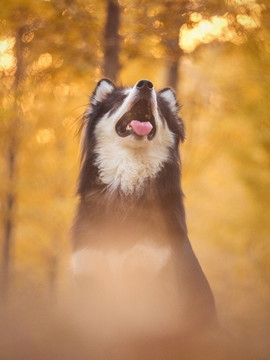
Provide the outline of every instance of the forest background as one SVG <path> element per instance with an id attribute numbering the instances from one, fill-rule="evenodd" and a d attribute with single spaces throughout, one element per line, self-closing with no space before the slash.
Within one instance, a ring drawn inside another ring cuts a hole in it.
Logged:
<path id="1" fill-rule="evenodd" d="M 257 345 L 264 354 L 267 350 L 265 338 L 270 322 L 270 244 L 269 239 L 270 163 L 270 10 L 267 1 L 245 0 L 204 1 L 196 0 L 118 0 L 45 0 L 3 0 L 0 9 L 0 180 L 1 296 L 5 301 L 17 301 L 30 293 L 45 297 L 53 295 L 56 299 L 66 286 L 66 275 L 71 249 L 68 235 L 76 205 L 76 179 L 79 168 L 79 140 L 76 136 L 76 121 L 83 112 L 97 81 L 104 76 L 124 85 L 133 85 L 142 78 L 150 79 L 157 88 L 172 86 L 177 93 L 187 131 L 186 141 L 181 148 L 183 168 L 183 185 L 189 232 L 192 244 L 213 289 L 221 322 L 248 334 L 255 329 L 259 335 Z"/>

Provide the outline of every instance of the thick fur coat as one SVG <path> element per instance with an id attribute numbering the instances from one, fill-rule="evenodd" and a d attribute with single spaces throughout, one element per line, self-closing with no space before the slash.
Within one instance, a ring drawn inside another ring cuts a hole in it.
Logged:
<path id="1" fill-rule="evenodd" d="M 189 242 L 181 186 L 181 164 L 179 146 L 185 137 L 183 120 L 178 115 L 179 109 L 173 89 L 167 88 L 156 92 L 153 85 L 149 80 L 140 80 L 134 87 L 119 88 L 107 79 L 102 79 L 91 96 L 90 105 L 83 116 L 81 169 L 78 182 L 79 203 L 73 227 L 73 273 L 78 280 L 83 279 L 81 288 L 88 289 L 87 298 L 89 311 L 99 313 L 98 322 L 103 317 L 105 323 L 109 318 L 113 328 L 117 326 L 134 333 L 159 334 L 186 334 L 203 331 L 216 323 L 215 307 L 212 292 Z"/>

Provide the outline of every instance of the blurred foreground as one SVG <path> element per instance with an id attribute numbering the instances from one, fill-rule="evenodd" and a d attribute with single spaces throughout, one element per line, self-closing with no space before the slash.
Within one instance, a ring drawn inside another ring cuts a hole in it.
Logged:
<path id="1" fill-rule="evenodd" d="M 113 308 L 109 298 L 106 305 L 108 313 L 92 313 L 93 309 L 86 304 L 78 303 L 78 297 L 71 295 L 67 298 L 62 298 L 58 304 L 35 300 L 28 297 L 27 302 L 1 310 L 0 349 L 0 357 L 5 360 L 28 359 L 42 360 L 49 359 L 54 360 L 66 359 L 127 360 L 140 359 L 144 360 L 151 359 L 206 359 L 220 360 L 231 359 L 269 359 L 265 345 L 269 336 L 265 331 L 258 332 L 252 331 L 247 334 L 237 334 L 222 328 L 218 331 L 206 332 L 199 337 L 191 333 L 179 336 L 164 332 L 160 329 L 154 334 L 149 333 L 149 329 L 145 332 L 136 324 L 124 329 L 121 325 L 122 320 L 120 314 L 125 315 L 128 309 L 136 317 L 134 309 Z"/>

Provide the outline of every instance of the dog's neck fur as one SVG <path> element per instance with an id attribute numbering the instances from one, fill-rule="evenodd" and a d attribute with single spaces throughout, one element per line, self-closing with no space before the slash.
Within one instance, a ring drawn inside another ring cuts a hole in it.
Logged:
<path id="1" fill-rule="evenodd" d="M 149 146 L 145 149 L 132 149 L 120 147 L 115 148 L 115 145 L 108 142 L 105 146 L 100 147 L 99 153 L 97 156 L 96 163 L 98 167 L 99 177 L 103 183 L 108 186 L 108 191 L 119 191 L 127 196 L 132 195 L 139 196 L 144 193 L 144 188 L 148 182 L 155 178 L 155 177 L 162 168 L 168 156 L 169 150 L 165 151 L 162 149 L 158 149 L 154 146 Z"/>
<path id="2" fill-rule="evenodd" d="M 75 220 L 74 229 L 76 233 L 76 238 L 74 238 L 74 245 L 76 249 L 84 247 L 93 242 L 107 242 L 107 239 L 120 238 L 129 238 L 132 243 L 131 229 L 136 229 L 137 232 L 136 239 L 144 239 L 150 236 L 155 237 L 160 231 L 166 239 L 173 237 L 183 239 L 187 237 L 186 223 L 183 202 L 183 196 L 180 185 L 180 165 L 176 158 L 173 160 L 165 163 L 154 179 L 150 178 L 146 179 L 143 184 L 143 190 L 141 193 L 135 192 L 128 195 L 119 188 L 113 190 L 102 183 L 96 170 L 96 175 L 92 182 L 88 184 L 88 188 L 81 192 L 77 219 Z M 98 241 L 97 237 L 101 232 L 102 236 Z"/>

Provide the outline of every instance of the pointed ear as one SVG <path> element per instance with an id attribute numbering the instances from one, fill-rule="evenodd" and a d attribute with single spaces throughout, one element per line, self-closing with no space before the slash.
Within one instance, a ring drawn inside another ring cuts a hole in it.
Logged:
<path id="1" fill-rule="evenodd" d="M 108 79 L 101 79 L 98 83 L 92 95 L 91 96 L 91 103 L 92 105 L 96 105 L 97 103 L 102 101 L 115 89 L 115 85 Z"/>
<path id="2" fill-rule="evenodd" d="M 171 88 L 165 88 L 159 92 L 160 95 L 168 104 L 169 105 L 172 112 L 177 113 L 179 109 L 179 106 L 177 101 L 176 96 L 174 92 Z"/>
<path id="3" fill-rule="evenodd" d="M 184 143 L 185 137 L 185 126 L 183 121 L 180 116 L 179 118 L 178 112 L 180 108 L 180 107 L 177 101 L 175 92 L 170 88 L 165 88 L 159 92 L 159 96 L 166 101 L 166 102 L 169 106 L 171 110 L 176 116 L 178 129 L 177 131 L 179 134 L 179 140 Z"/>

